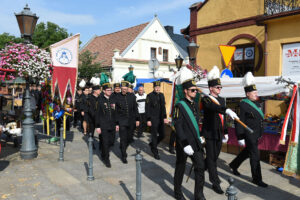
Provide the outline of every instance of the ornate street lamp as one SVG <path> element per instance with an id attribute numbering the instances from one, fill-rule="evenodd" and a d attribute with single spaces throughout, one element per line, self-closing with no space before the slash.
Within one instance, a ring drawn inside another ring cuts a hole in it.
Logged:
<path id="1" fill-rule="evenodd" d="M 15 13 L 21 34 L 21 37 L 24 38 L 24 39 L 26 43 L 30 43 L 33 35 L 38 18 L 36 15 L 36 14 L 31 12 L 29 6 L 28 8 L 28 4 L 27 3 L 23 10 L 19 13 Z"/>
<path id="2" fill-rule="evenodd" d="M 192 67 L 194 67 L 195 63 L 196 56 L 199 48 L 199 46 L 194 42 L 193 38 L 192 40 L 189 44 L 187 48 L 188 52 Z"/>
<path id="3" fill-rule="evenodd" d="M 182 59 L 180 55 L 179 54 L 177 58 L 175 58 L 175 61 L 176 65 L 178 72 L 182 66 L 183 61 L 183 57 Z"/>
<path id="4" fill-rule="evenodd" d="M 26 91 L 25 95 L 24 112 L 25 118 L 22 124 L 22 146 L 20 151 L 20 155 L 22 159 L 32 159 L 37 157 L 38 153 L 37 154 L 37 149 L 35 141 L 34 126 L 34 122 L 32 118 L 32 110 L 30 100 L 29 81 L 30 77 L 26 76 L 28 77 L 25 77 L 26 81 Z M 25 43 L 30 43 L 31 41 L 38 18 L 35 14 L 30 11 L 30 9 L 26 3 L 24 10 L 19 13 L 15 14 L 15 15 L 17 19 L 21 34 L 21 37 L 25 39 Z"/>

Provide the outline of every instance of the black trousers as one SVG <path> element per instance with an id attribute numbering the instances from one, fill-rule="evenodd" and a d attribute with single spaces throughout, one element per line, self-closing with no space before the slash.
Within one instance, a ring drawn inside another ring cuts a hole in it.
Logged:
<path id="1" fill-rule="evenodd" d="M 74 117 L 73 126 L 76 127 L 78 123 L 78 121 L 81 121 L 81 115 L 79 111 L 75 112 L 74 113 Z"/>
<path id="2" fill-rule="evenodd" d="M 192 161 L 194 168 L 195 178 L 194 195 L 194 199 L 201 199 L 199 198 L 203 196 L 203 188 L 205 180 L 204 172 L 205 170 L 205 165 L 203 153 L 202 151 L 197 151 L 190 157 Z M 177 142 L 176 149 L 176 165 L 174 177 L 174 190 L 175 196 L 181 196 L 182 194 L 181 186 L 182 184 L 187 158 L 188 156 L 184 152 L 183 148 Z"/>
<path id="3" fill-rule="evenodd" d="M 104 160 L 109 160 L 109 155 L 110 147 L 113 145 L 114 141 L 114 135 L 115 131 L 113 130 L 101 129 L 101 134 L 99 136 L 99 141 L 101 141 L 100 147 L 101 151 L 101 155 Z"/>
<path id="4" fill-rule="evenodd" d="M 140 124 L 138 128 L 138 135 L 142 135 L 145 130 L 145 129 L 147 125 L 146 117 L 146 113 L 141 113 L 139 114 L 140 118 Z"/>
<path id="5" fill-rule="evenodd" d="M 129 144 L 131 141 L 132 143 L 134 139 L 133 138 L 136 125 L 136 121 L 132 121 L 134 122 L 128 122 L 130 123 L 129 130 L 129 142 L 128 140 Z"/>
<path id="6" fill-rule="evenodd" d="M 129 144 L 130 138 L 130 126 L 120 126 L 119 129 L 120 144 L 120 148 L 122 156 L 122 157 L 126 158 L 127 156 L 127 155 L 126 151 Z"/>
<path id="7" fill-rule="evenodd" d="M 209 179 L 211 183 L 215 185 L 219 185 L 220 184 L 220 180 L 218 176 L 217 167 L 217 160 L 219 156 L 221 149 L 222 145 L 222 141 L 221 140 L 207 139 L 206 140 L 206 147 L 205 145 L 206 151 L 206 157 L 205 161 L 207 170 L 208 168 L 209 175 Z"/>
<path id="8" fill-rule="evenodd" d="M 169 145 L 169 149 L 174 149 L 175 142 L 176 138 L 176 134 L 175 131 L 172 131 L 170 135 Z"/>
<path id="9" fill-rule="evenodd" d="M 164 139 L 165 134 L 164 125 L 163 121 L 158 122 L 160 123 L 152 123 L 151 132 L 151 150 L 153 153 L 154 154 L 158 154 L 158 150 L 157 147 L 160 142 Z"/>
<path id="10" fill-rule="evenodd" d="M 249 139 L 245 139 L 246 146 L 237 156 L 230 164 L 231 167 L 236 169 L 248 158 L 250 158 L 250 162 L 251 170 L 253 181 L 261 181 L 262 179 L 261 169 L 260 162 L 260 156 L 258 148 L 258 140 Z"/>

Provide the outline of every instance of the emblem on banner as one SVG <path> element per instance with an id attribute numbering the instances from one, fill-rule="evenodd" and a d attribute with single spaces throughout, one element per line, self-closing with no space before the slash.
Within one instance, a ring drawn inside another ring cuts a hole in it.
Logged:
<path id="1" fill-rule="evenodd" d="M 62 48 L 58 50 L 56 54 L 56 58 L 58 62 L 64 65 L 65 65 L 69 64 L 72 60 L 72 55 L 71 51 L 65 48 Z"/>

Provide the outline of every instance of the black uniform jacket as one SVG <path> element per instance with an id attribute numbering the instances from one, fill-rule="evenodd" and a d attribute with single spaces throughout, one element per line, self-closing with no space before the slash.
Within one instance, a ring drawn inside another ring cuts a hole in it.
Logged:
<path id="1" fill-rule="evenodd" d="M 88 100 L 87 104 L 88 108 L 88 114 L 90 122 L 94 123 L 95 124 L 96 111 L 98 107 L 98 97 L 97 97 L 93 95 L 91 95 Z"/>
<path id="2" fill-rule="evenodd" d="M 121 93 L 114 96 L 113 99 L 115 101 L 116 113 L 116 120 L 118 125 L 121 126 L 128 126 L 132 124 L 136 121 L 139 121 L 139 117 L 138 112 L 136 100 L 134 95 L 128 93 L 124 95 Z"/>
<path id="3" fill-rule="evenodd" d="M 192 121 L 191 121 L 189 116 L 182 105 L 178 102 L 175 106 L 174 117 L 174 123 L 176 132 L 176 136 L 178 144 L 183 148 L 188 145 L 191 145 L 194 151 L 196 152 L 200 150 L 202 150 L 202 145 L 197 135 L 196 129 L 194 127 Z M 197 122 L 199 122 L 199 117 L 200 119 L 199 112 L 199 108 L 197 103 L 193 103 L 193 106 L 191 102 L 185 98 L 184 100 L 188 106 L 189 106 L 193 113 L 195 117 Z"/>
<path id="4" fill-rule="evenodd" d="M 206 96 L 202 98 L 202 102 L 204 114 L 202 132 L 202 136 L 203 136 L 207 139 L 212 139 L 219 140 L 223 138 L 223 133 L 227 134 L 226 122 L 225 117 L 225 112 L 227 108 L 225 106 L 225 102 L 224 98 L 220 97 L 216 98 L 220 104 L 220 105 L 215 104 L 208 96 Z M 223 116 L 224 121 L 223 123 L 224 127 L 222 127 L 221 119 L 219 115 L 220 114 L 224 115 Z"/>
<path id="5" fill-rule="evenodd" d="M 75 110 L 76 108 L 78 112 L 80 112 L 81 98 L 82 93 L 80 96 L 78 93 L 76 93 L 75 98 Z"/>
<path id="6" fill-rule="evenodd" d="M 145 111 L 146 109 L 146 115 L 147 121 L 151 121 L 154 125 L 159 123 L 162 120 L 166 118 L 167 118 L 166 113 L 165 102 L 165 98 L 163 93 L 157 93 L 153 91 L 147 95 L 146 102 Z"/>
<path id="7" fill-rule="evenodd" d="M 80 112 L 84 112 L 87 113 L 88 111 L 88 101 L 90 96 L 88 95 L 84 95 L 83 93 L 80 97 Z"/>
<path id="8" fill-rule="evenodd" d="M 107 98 L 102 94 L 99 96 L 98 103 L 98 105 L 95 118 L 96 123 L 96 127 L 99 128 L 109 130 L 114 130 L 116 125 L 116 115 L 115 108 L 116 110 L 116 105 L 111 96 L 109 99 Z"/>
<path id="9" fill-rule="evenodd" d="M 248 127 L 252 129 L 254 132 L 255 133 L 251 134 L 244 128 L 239 124 L 237 122 L 236 127 L 236 131 L 237 139 L 239 140 L 248 138 L 251 139 L 256 140 L 260 137 L 262 136 L 263 130 L 263 119 L 257 110 L 245 102 L 240 102 L 240 120 L 245 123 Z M 252 103 L 256 104 L 260 109 L 260 107 L 259 103 L 255 102 Z"/>

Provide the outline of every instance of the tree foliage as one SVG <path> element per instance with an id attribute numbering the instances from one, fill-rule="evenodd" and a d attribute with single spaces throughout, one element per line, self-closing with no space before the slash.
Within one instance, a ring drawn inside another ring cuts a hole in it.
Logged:
<path id="1" fill-rule="evenodd" d="M 4 34 L 0 34 L 0 49 L 2 49 L 8 44 L 11 42 L 16 43 L 20 43 L 24 41 L 22 38 L 16 37 L 12 35 L 11 35 L 8 33 L 2 33 Z"/>
<path id="2" fill-rule="evenodd" d="M 89 80 L 94 76 L 100 75 L 101 71 L 102 73 L 101 62 L 95 62 L 97 55 L 87 50 L 88 51 L 85 51 L 79 55 L 79 67 L 78 65 L 79 76 L 80 78 L 84 78 L 88 80 Z"/>
<path id="3" fill-rule="evenodd" d="M 70 36 L 65 28 L 62 28 L 60 27 L 56 24 L 48 21 L 46 25 L 44 22 L 42 22 L 36 25 L 35 31 L 32 38 L 32 43 L 40 48 L 47 48 L 51 45 L 64 39 Z"/>

